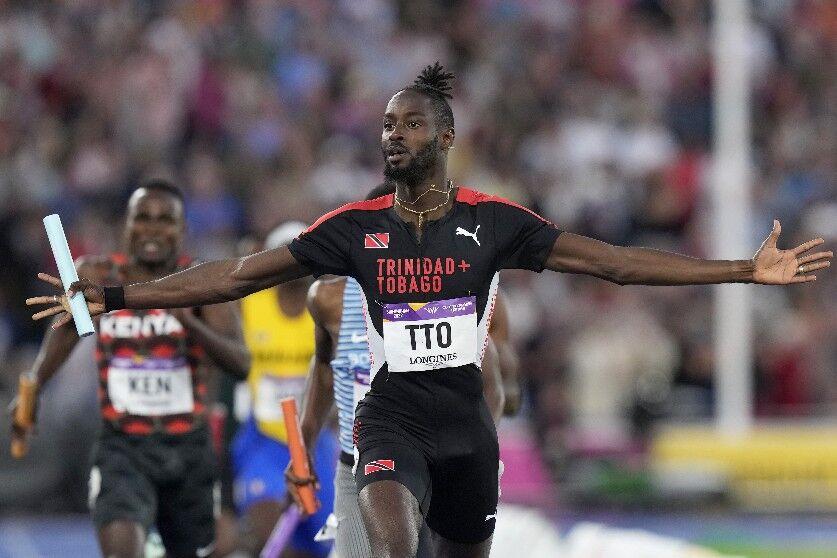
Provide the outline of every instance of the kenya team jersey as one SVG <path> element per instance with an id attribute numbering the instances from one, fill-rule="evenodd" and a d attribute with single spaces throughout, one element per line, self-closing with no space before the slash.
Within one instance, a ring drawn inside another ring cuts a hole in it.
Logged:
<path id="1" fill-rule="evenodd" d="M 114 430 L 136 435 L 144 435 L 159 432 L 170 434 L 183 434 L 191 431 L 205 418 L 207 389 L 205 372 L 200 365 L 205 359 L 205 350 L 189 336 L 187 331 L 172 312 L 162 309 L 140 310 L 123 309 L 102 315 L 99 320 L 95 356 L 99 372 L 99 397 L 102 417 Z M 111 266 L 109 281 L 124 284 L 123 267 L 128 262 L 124 254 L 113 254 L 108 259 Z M 178 261 L 178 269 L 187 268 L 192 261 L 184 255 Z"/>
<path id="2" fill-rule="evenodd" d="M 102 415 L 115 429 L 130 434 L 148 434 L 157 431 L 173 434 L 182 434 L 193 429 L 195 418 L 205 413 L 206 384 L 198 365 L 204 357 L 204 348 L 190 340 L 187 331 L 174 315 L 165 310 L 133 310 L 123 309 L 103 315 L 99 321 L 96 354 L 100 377 L 99 395 Z"/>

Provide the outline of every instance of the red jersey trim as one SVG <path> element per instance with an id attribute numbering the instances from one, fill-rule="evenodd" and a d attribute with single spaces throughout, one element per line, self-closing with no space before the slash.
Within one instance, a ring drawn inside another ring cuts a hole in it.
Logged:
<path id="1" fill-rule="evenodd" d="M 324 222 L 329 219 L 343 212 L 354 210 L 363 210 L 368 211 L 386 209 L 392 207 L 394 203 L 394 194 L 389 194 L 370 200 L 365 200 L 346 204 L 318 218 L 303 234 L 311 232 Z"/>
<path id="2" fill-rule="evenodd" d="M 456 201 L 465 203 L 471 205 L 476 205 L 480 203 L 491 202 L 502 203 L 524 211 L 546 223 L 554 226 L 553 223 L 527 208 L 509 200 L 498 196 L 490 195 L 460 186 L 457 194 Z"/>

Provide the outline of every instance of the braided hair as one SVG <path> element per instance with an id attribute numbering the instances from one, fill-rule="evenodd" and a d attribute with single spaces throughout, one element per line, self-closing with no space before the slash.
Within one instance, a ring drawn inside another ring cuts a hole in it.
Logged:
<path id="1" fill-rule="evenodd" d="M 446 70 L 437 60 L 434 65 L 427 65 L 415 80 L 413 84 L 402 89 L 402 91 L 415 91 L 426 95 L 431 101 L 437 125 L 445 129 L 454 128 L 454 118 L 452 110 L 447 100 L 452 98 L 450 82 L 455 78 L 454 74 Z"/>

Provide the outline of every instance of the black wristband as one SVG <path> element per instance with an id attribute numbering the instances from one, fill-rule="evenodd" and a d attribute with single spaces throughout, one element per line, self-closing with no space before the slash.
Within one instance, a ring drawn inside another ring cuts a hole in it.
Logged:
<path id="1" fill-rule="evenodd" d="M 104 296 L 105 312 L 123 309 L 125 308 L 124 286 L 107 286 L 103 288 Z"/>

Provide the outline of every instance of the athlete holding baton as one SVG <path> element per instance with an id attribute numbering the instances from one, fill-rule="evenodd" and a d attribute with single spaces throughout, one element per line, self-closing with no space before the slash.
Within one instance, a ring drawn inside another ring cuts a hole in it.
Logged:
<path id="1" fill-rule="evenodd" d="M 321 218 L 289 245 L 240 258 L 209 262 L 156 280 L 110 288 L 82 278 L 70 291 L 83 291 L 92 315 L 123 309 L 184 307 L 223 302 L 312 273 L 352 276 L 360 283 L 368 312 L 365 317 L 371 354 L 371 388 L 357 408 L 355 430 L 359 456 L 356 472 L 360 506 L 374 557 L 402 557 L 415 555 L 423 515 L 432 531 L 436 556 L 487 556 L 495 521 L 498 453 L 496 431 L 482 394 L 479 366 L 487 335 L 496 274 L 501 269 L 549 270 L 590 275 L 618 284 L 673 285 L 727 283 L 796 284 L 815 280 L 814 272 L 830 265 L 831 252 L 806 253 L 824 242 L 818 238 L 788 250 L 778 249 L 779 222 L 751 259 L 731 261 L 698 259 L 653 249 L 617 246 L 562 231 L 532 212 L 506 200 L 458 186 L 447 175 L 447 153 L 455 139 L 453 115 L 448 102 L 451 76 L 438 65 L 426 68 L 415 82 L 391 98 L 382 119 L 382 148 L 387 178 L 397 184 L 396 194 L 347 205 Z M 73 319 L 49 296 L 29 298 L 28 303 L 50 305 L 33 318 L 57 315 L 56 327 Z"/>
<path id="2" fill-rule="evenodd" d="M 285 550 L 297 527 L 303 512 L 310 518 L 317 512 L 320 506 L 315 493 L 317 486 L 315 480 L 295 490 L 294 497 L 298 507 L 290 506 L 277 521 L 267 541 L 259 554 L 260 558 L 278 558 Z M 288 445 L 290 456 L 288 467 L 299 478 L 315 478 L 309 466 L 310 462 L 306 445 L 301 433 L 298 418 L 296 400 L 293 396 L 281 400 L 281 408 L 288 431 Z"/>
<path id="3" fill-rule="evenodd" d="M 236 306 L 229 303 L 192 309 L 135 311 L 125 310 L 96 318 L 98 331 L 96 352 L 100 381 L 99 392 L 103 425 L 91 478 L 92 513 L 104 557 L 142 557 L 146 534 L 155 523 L 170 557 L 209 556 L 215 544 L 214 487 L 217 478 L 207 425 L 207 366 L 211 363 L 240 378 L 246 377 L 250 358 L 243 341 Z M 81 258 L 77 264 L 79 274 L 110 285 L 153 279 L 180 269 L 187 263 L 180 254 L 185 230 L 183 199 L 179 189 L 167 181 L 155 180 L 138 187 L 129 200 L 125 231 L 125 255 Z M 33 367 L 37 391 L 53 376 L 78 342 L 78 333 L 73 328 L 59 328 L 55 326 L 47 333 Z M 43 278 L 60 289 L 61 281 L 43 274 Z M 66 296 L 60 296 L 61 308 L 68 308 Z"/>
<path id="4" fill-rule="evenodd" d="M 35 420 L 37 391 L 37 379 L 34 371 L 20 375 L 18 395 L 12 402 L 13 407 L 11 453 L 17 459 L 23 458 L 28 451 L 28 436 Z M 68 288 L 78 277 L 59 215 L 53 214 L 43 219 L 49 243 L 55 259 L 63 287 Z M 73 315 L 78 337 L 85 337 L 94 333 L 94 326 L 83 297 L 78 294 L 68 301 L 70 310 Z"/>

